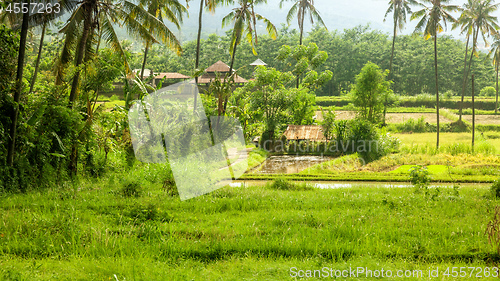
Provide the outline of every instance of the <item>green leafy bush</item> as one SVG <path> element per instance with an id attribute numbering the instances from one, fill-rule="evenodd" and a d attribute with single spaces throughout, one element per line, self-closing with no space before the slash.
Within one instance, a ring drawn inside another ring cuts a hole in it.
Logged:
<path id="1" fill-rule="evenodd" d="M 408 132 L 418 133 L 430 132 L 430 129 L 423 116 L 422 116 L 417 120 L 416 120 L 412 118 L 401 124 L 395 124 L 396 130 L 399 132 L 410 133 Z"/>
<path id="2" fill-rule="evenodd" d="M 313 190 L 314 188 L 313 186 L 309 184 L 304 182 L 302 183 L 295 183 L 284 178 L 277 178 L 269 185 L 271 189 L 282 190 L 293 190 L 297 191 L 302 190 Z"/>
<path id="3" fill-rule="evenodd" d="M 428 169 L 424 166 L 419 165 L 412 167 L 410 170 L 410 182 L 414 185 L 415 189 L 415 192 L 419 192 L 424 191 L 426 195 L 428 194 L 428 190 L 430 182 L 430 178 Z"/>
<path id="4" fill-rule="evenodd" d="M 494 87 L 488 86 L 486 87 L 485 87 L 481 90 L 479 95 L 482 96 L 491 97 L 496 95 L 496 89 Z"/>
<path id="5" fill-rule="evenodd" d="M 121 194 L 125 197 L 140 197 L 141 193 L 141 187 L 139 182 L 135 181 L 125 181 L 121 190 Z"/>
<path id="6" fill-rule="evenodd" d="M 495 180 L 492 185 L 490 189 L 492 193 L 495 197 L 500 198 L 500 177 L 499 179 Z"/>
<path id="7" fill-rule="evenodd" d="M 379 159 L 379 158 L 397 150 L 399 146 L 399 142 L 397 138 L 392 137 L 387 133 L 385 129 L 379 130 L 371 123 L 366 120 L 360 119 L 355 119 L 348 122 L 348 143 L 352 153 L 358 153 L 361 158 L 367 163 Z"/>

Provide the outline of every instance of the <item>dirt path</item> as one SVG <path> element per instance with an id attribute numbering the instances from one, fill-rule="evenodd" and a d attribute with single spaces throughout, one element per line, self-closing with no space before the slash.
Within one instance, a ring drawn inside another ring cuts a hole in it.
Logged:
<path id="1" fill-rule="evenodd" d="M 476 124 L 487 125 L 500 125 L 500 116 L 496 115 L 476 115 L 475 121 L 476 119 Z M 466 122 L 467 120 L 470 124 L 472 121 L 472 116 L 470 115 L 464 115 L 463 117 Z"/>

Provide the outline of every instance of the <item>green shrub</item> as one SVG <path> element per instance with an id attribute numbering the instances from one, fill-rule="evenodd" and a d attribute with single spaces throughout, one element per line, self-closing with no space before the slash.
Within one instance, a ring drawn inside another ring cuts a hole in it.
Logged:
<path id="1" fill-rule="evenodd" d="M 305 182 L 299 183 L 292 182 L 284 178 L 277 178 L 269 185 L 271 189 L 282 190 L 292 190 L 296 191 L 307 190 L 313 190 L 314 188 L 312 185 Z"/>
<path id="2" fill-rule="evenodd" d="M 367 120 L 356 118 L 358 119 L 351 120 L 348 125 L 349 126 L 348 139 L 350 143 L 350 149 L 354 148 L 354 151 L 350 151 L 353 153 L 357 152 L 362 159 L 366 162 L 370 162 L 379 158 L 380 156 L 378 144 L 379 136 L 374 125 Z"/>
<path id="3" fill-rule="evenodd" d="M 500 177 L 499 179 L 495 180 L 492 185 L 490 191 L 491 189 L 491 191 L 494 196 L 494 197 L 499 198 L 500 198 Z"/>
<path id="4" fill-rule="evenodd" d="M 396 124 L 396 130 L 399 132 L 407 133 L 411 132 L 416 133 L 423 133 L 431 131 L 425 120 L 423 116 L 422 116 L 417 120 L 416 120 L 412 118 L 401 124 Z"/>
<path id="5" fill-rule="evenodd" d="M 427 196 L 428 192 L 428 188 L 430 183 L 430 178 L 428 169 L 424 166 L 419 165 L 412 167 L 410 170 L 410 182 L 414 185 L 415 189 L 415 192 L 419 192 L 424 191 Z"/>
<path id="6" fill-rule="evenodd" d="M 491 97 L 496 95 L 496 89 L 494 87 L 488 86 L 486 87 L 485 87 L 481 90 L 479 95 L 482 96 Z"/>
<path id="7" fill-rule="evenodd" d="M 135 181 L 125 181 L 121 190 L 121 194 L 125 197 L 139 197 L 141 194 L 141 186 L 139 182 Z"/>
<path id="8" fill-rule="evenodd" d="M 444 93 L 442 95 L 444 99 L 450 99 L 454 96 L 456 95 L 454 91 L 453 90 L 449 90 Z"/>

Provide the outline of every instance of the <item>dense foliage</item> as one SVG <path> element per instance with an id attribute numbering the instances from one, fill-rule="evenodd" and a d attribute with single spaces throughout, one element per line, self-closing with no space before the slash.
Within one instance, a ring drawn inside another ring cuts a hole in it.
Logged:
<path id="1" fill-rule="evenodd" d="M 388 69 L 392 39 L 389 35 L 367 27 L 359 27 L 342 31 L 327 31 L 323 28 L 316 27 L 305 40 L 306 45 L 310 42 L 316 43 L 319 49 L 328 53 L 328 57 L 323 65 L 317 68 L 318 72 L 329 70 L 333 72 L 333 78 L 315 93 L 319 96 L 336 96 L 344 94 L 350 91 L 351 85 L 355 83 L 355 77 L 369 60 L 384 70 Z M 415 95 L 423 93 L 433 93 L 435 89 L 433 62 L 433 47 L 432 42 L 417 35 L 399 35 L 395 43 L 397 51 L 394 56 L 392 81 L 394 81 L 392 88 L 397 95 Z M 454 96 L 461 93 L 463 74 L 463 58 L 465 54 L 465 44 L 461 41 L 443 34 L 438 41 L 439 56 L 438 61 L 440 70 L 439 77 L 441 94 L 450 91 Z M 283 26 L 276 40 L 272 40 L 269 36 L 261 36 L 256 47 L 257 57 L 276 69 L 290 71 L 294 70 L 288 64 L 277 59 L 282 45 L 295 45 L 298 39 L 298 33 Z M 156 47 L 151 50 L 154 54 L 150 62 L 155 70 L 163 72 L 173 71 L 189 74 L 193 68 L 194 64 L 196 42 L 191 41 L 184 44 L 184 52 L 180 57 L 176 57 L 165 48 Z M 202 41 L 202 49 L 200 61 L 200 68 L 207 68 L 218 60 L 229 62 L 230 56 L 227 48 L 229 41 L 228 36 L 220 36 L 212 35 L 207 39 Z M 495 81 L 494 67 L 488 59 L 486 53 L 478 52 L 478 57 L 472 66 L 476 79 L 476 89 L 481 89 L 487 86 L 493 86 Z M 249 44 L 242 43 L 235 61 L 235 70 L 244 67 L 240 72 L 241 76 L 247 78 L 251 77 L 253 69 L 248 65 L 256 59 Z M 139 67 L 140 55 L 138 53 L 132 64 L 134 68 Z M 470 96 L 470 83 L 466 94 Z"/>

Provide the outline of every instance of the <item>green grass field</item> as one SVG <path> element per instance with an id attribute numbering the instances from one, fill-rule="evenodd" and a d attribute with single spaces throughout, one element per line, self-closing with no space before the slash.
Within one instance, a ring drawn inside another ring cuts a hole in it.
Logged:
<path id="1" fill-rule="evenodd" d="M 303 190 L 276 190 L 269 186 L 226 187 L 208 195 L 182 202 L 170 196 L 158 185 L 143 186 L 139 196 L 126 197 L 120 184 L 102 180 L 93 182 L 83 182 L 74 186 L 0 197 L 0 280 L 292 280 L 290 268 L 318 270 L 324 267 L 344 270 L 350 267 L 365 267 L 372 270 L 423 270 L 423 278 L 411 278 L 407 280 L 428 280 L 428 269 L 462 266 L 491 267 L 494 250 L 488 243 L 485 229 L 497 200 L 492 198 L 487 187 L 475 186 L 462 187 L 458 192 L 452 189 L 431 190 L 432 197 L 414 193 L 413 188 L 367 188 L 360 186 L 345 189 L 325 190 L 307 188 Z M 438 280 L 454 280 L 450 277 Z"/>
<path id="2" fill-rule="evenodd" d="M 427 133 L 409 134 L 395 133 L 390 135 L 392 135 L 400 139 L 400 140 L 403 145 L 408 147 L 418 145 L 423 146 L 427 145 L 432 146 L 436 146 L 436 133 Z M 472 140 L 471 133 L 440 133 L 440 146 L 446 147 L 453 145 L 466 145 L 471 146 Z M 481 132 L 477 132 L 476 145 L 481 145 L 481 140 L 486 139 L 489 144 L 499 150 L 495 152 L 500 153 L 500 132 L 485 132 L 481 134 Z"/>

